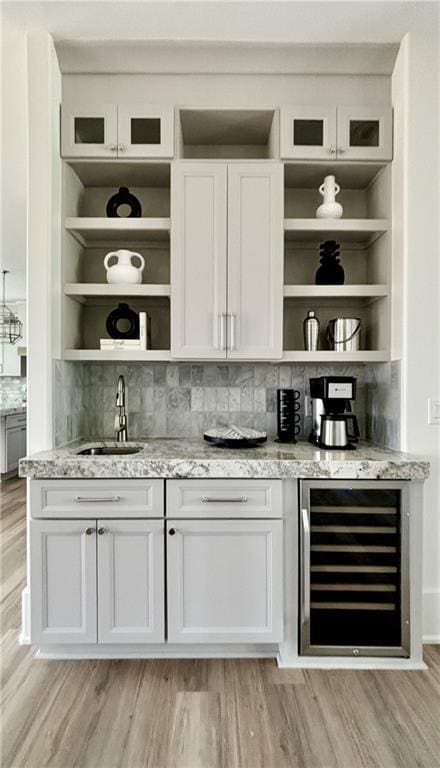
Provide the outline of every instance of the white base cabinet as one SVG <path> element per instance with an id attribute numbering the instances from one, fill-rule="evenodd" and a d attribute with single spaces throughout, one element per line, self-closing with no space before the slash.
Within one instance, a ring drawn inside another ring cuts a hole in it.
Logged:
<path id="1" fill-rule="evenodd" d="M 210 650 L 216 646 L 270 647 L 283 639 L 283 535 L 282 482 L 277 480 L 246 480 L 167 480 L 167 519 L 164 514 L 165 483 L 161 480 L 35 480 L 30 483 L 30 641 L 43 648 L 81 647 L 130 648 L 190 645 Z"/>
<path id="2" fill-rule="evenodd" d="M 153 643 L 164 641 L 163 521 L 158 520 L 32 520 L 30 525 L 31 547 L 31 641 L 38 644 L 83 643 Z"/>
<path id="3" fill-rule="evenodd" d="M 0 453 L 1 457 L 0 468 L 0 473 L 8 473 L 17 470 L 20 459 L 26 455 L 26 426 L 27 418 L 26 413 L 9 415 L 0 419 L 0 433 L 1 449 Z"/>
<path id="4" fill-rule="evenodd" d="M 255 642 L 264 643 L 281 641 L 283 635 L 282 580 L 282 520 L 185 520 L 167 521 L 168 640 L 172 643 L 220 643 Z"/>

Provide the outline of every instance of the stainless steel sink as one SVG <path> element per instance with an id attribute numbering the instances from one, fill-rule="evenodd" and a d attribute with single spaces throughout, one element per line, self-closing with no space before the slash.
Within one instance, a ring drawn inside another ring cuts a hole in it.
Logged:
<path id="1" fill-rule="evenodd" d="M 122 446 L 98 446 L 86 448 L 76 452 L 76 455 L 91 456 L 107 455 L 111 456 L 135 454 L 142 451 L 142 447 L 125 446 L 121 445 Z"/>

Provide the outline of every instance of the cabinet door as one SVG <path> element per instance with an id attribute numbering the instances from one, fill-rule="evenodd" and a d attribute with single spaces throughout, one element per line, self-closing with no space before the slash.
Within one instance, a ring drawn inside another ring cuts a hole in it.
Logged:
<path id="1" fill-rule="evenodd" d="M 61 115 L 61 153 L 63 157 L 117 157 L 117 106 L 113 104 L 95 104 L 91 106 L 81 105 L 77 107 L 62 106 Z"/>
<path id="2" fill-rule="evenodd" d="M 392 139 L 392 108 L 386 107 L 338 107 L 337 114 L 337 151 L 338 159 L 361 160 L 391 160 L 393 152 Z"/>
<path id="3" fill-rule="evenodd" d="M 173 358 L 206 359 L 220 359 L 226 357 L 226 242 L 227 212 L 227 165 L 191 162 L 175 164 L 172 169 L 171 264 L 171 354 Z"/>
<path id="4" fill-rule="evenodd" d="M 155 157 L 170 158 L 174 156 L 174 111 L 172 107 L 155 106 L 142 104 L 129 105 L 118 104 L 118 157 Z"/>
<path id="5" fill-rule="evenodd" d="M 248 163 L 228 166 L 228 358 L 245 359 L 275 359 L 282 357 L 283 273 L 283 166 L 279 163 Z"/>
<path id="6" fill-rule="evenodd" d="M 336 157 L 336 108 L 331 106 L 315 107 L 299 107 L 283 107 L 281 111 L 280 134 L 280 153 L 282 158 L 308 159 L 324 159 L 328 160 Z"/>
<path id="7" fill-rule="evenodd" d="M 22 456 L 22 427 L 18 427 L 6 429 L 6 473 L 16 469 L 17 469 L 19 460 Z"/>
<path id="8" fill-rule="evenodd" d="M 95 643 L 97 638 L 96 558 L 96 521 L 84 520 L 31 520 L 30 525 L 30 581 L 31 603 L 31 642 L 45 645 L 57 643 Z"/>
<path id="9" fill-rule="evenodd" d="M 164 526 L 161 520 L 121 520 L 98 520 L 98 643 L 151 643 L 164 641 Z"/>
<path id="10" fill-rule="evenodd" d="M 212 520 L 206 521 L 168 520 L 167 528 L 168 641 L 178 643 L 279 642 L 282 638 L 282 520 Z"/>

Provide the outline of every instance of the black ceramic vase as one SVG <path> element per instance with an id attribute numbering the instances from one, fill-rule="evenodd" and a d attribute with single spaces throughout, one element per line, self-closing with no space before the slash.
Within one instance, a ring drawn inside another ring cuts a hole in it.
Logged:
<path id="1" fill-rule="evenodd" d="M 315 282 L 318 285 L 337 285 L 344 284 L 345 276 L 344 270 L 340 262 L 339 258 L 340 253 L 339 249 L 340 245 L 335 240 L 328 240 L 320 245 L 320 258 L 321 264 L 316 273 Z"/>
<path id="2" fill-rule="evenodd" d="M 107 332 L 112 339 L 139 339 L 139 316 L 135 311 L 130 308 L 128 304 L 120 303 L 116 309 L 112 310 L 108 316 L 106 322 L 106 328 Z"/>
<path id="3" fill-rule="evenodd" d="M 141 217 L 142 213 L 141 205 L 138 199 L 134 195 L 130 193 L 128 188 L 124 187 L 120 187 L 118 192 L 111 197 L 107 203 L 106 212 L 107 217 L 120 217 L 118 210 L 122 205 L 126 205 L 130 207 L 130 212 L 126 218 L 137 217 Z"/>

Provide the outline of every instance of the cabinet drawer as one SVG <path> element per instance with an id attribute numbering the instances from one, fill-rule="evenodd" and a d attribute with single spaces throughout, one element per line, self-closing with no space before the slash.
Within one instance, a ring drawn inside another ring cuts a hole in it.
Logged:
<path id="1" fill-rule="evenodd" d="M 6 416 L 6 429 L 8 429 L 22 426 L 26 426 L 27 416 L 25 412 L 20 414 L 14 414 Z"/>
<path id="2" fill-rule="evenodd" d="M 30 485 L 31 514 L 32 518 L 57 518 L 61 517 L 80 518 L 87 516 L 94 518 L 146 517 L 153 518 L 162 517 L 164 513 L 163 498 L 163 480 L 114 480 L 64 480 L 42 481 L 33 480 Z"/>
<path id="3" fill-rule="evenodd" d="M 276 480 L 170 480 L 167 484 L 167 516 L 178 518 L 282 518 L 282 481 Z"/>

